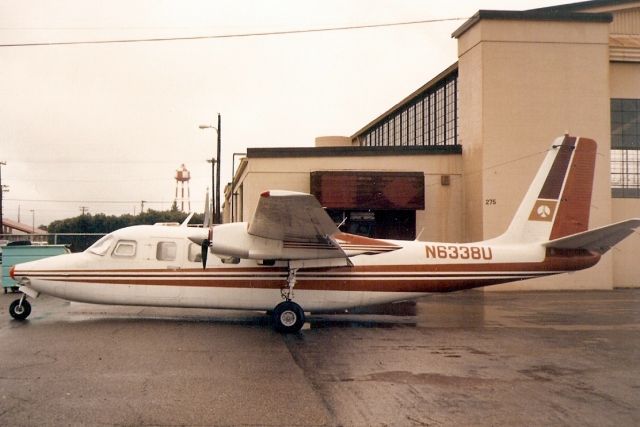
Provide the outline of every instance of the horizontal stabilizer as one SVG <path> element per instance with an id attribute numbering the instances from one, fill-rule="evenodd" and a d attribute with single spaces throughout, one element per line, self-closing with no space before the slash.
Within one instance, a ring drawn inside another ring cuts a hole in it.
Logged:
<path id="1" fill-rule="evenodd" d="M 623 221 L 598 228 L 549 241 L 543 244 L 544 247 L 563 249 L 584 249 L 602 254 L 606 252 L 619 242 L 623 240 L 635 231 L 634 230 L 640 226 L 640 218 L 636 218 Z"/>

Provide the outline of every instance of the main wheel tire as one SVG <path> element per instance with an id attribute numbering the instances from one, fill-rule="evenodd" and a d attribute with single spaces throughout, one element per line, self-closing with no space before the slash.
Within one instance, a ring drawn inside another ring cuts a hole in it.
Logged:
<path id="1" fill-rule="evenodd" d="M 295 333 L 299 331 L 304 324 L 305 320 L 304 312 L 300 306 L 294 302 L 290 301 L 284 301 L 276 306 L 273 311 L 273 316 L 274 326 L 277 331 L 284 333 Z"/>
<path id="2" fill-rule="evenodd" d="M 20 298 L 12 302 L 9 308 L 10 315 L 15 319 L 21 321 L 26 319 L 30 315 L 31 311 L 31 305 L 26 299 L 22 301 L 22 304 L 20 304 Z"/>

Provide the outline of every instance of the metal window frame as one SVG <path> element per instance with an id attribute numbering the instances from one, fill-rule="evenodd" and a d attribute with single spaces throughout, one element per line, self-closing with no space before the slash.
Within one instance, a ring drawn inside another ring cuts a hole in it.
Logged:
<path id="1" fill-rule="evenodd" d="M 425 90 L 393 110 L 358 136 L 359 144 L 366 146 L 407 146 L 458 145 L 458 70 L 457 69 L 446 75 Z M 421 131 L 417 131 L 419 126 Z"/>

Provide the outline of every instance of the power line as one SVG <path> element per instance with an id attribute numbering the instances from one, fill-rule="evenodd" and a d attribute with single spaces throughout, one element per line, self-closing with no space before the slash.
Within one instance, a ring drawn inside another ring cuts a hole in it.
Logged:
<path id="1" fill-rule="evenodd" d="M 178 41 L 233 38 L 259 37 L 285 35 L 326 32 L 388 27 L 413 25 L 442 22 L 467 20 L 467 17 L 458 17 L 454 18 L 444 18 L 401 22 L 359 25 L 332 27 L 277 31 L 210 35 L 175 37 L 143 38 L 135 39 L 103 40 L 70 41 L 66 42 L 44 42 L 22 43 L 14 43 L 0 44 L 0 47 L 18 47 L 41 46 L 77 45 L 100 44 L 117 44 L 147 42 L 157 42 Z"/>
<path id="2" fill-rule="evenodd" d="M 12 199 L 4 199 L 8 201 L 19 202 L 29 202 L 52 203 L 76 203 L 99 204 L 124 204 L 139 203 L 139 200 L 126 200 L 122 201 L 114 200 L 66 200 L 44 199 L 16 199 L 10 198 Z M 172 203 L 169 201 L 145 201 L 145 203 L 161 204 L 164 203 Z"/>
<path id="3" fill-rule="evenodd" d="M 140 203 L 140 200 L 67 200 L 45 199 L 28 199 L 8 198 L 4 198 L 5 201 L 19 202 L 23 202 L 54 203 L 71 203 L 100 204 L 136 204 Z M 144 204 L 170 204 L 173 202 L 169 200 L 144 200 Z M 204 202 L 204 200 L 195 200 L 194 203 L 199 203 Z"/>
<path id="4" fill-rule="evenodd" d="M 140 31 L 163 30 L 191 30 L 196 29 L 211 30 L 216 28 L 210 25 L 204 26 L 196 26 L 192 25 L 190 26 L 140 26 L 136 27 L 132 26 L 131 27 L 123 26 L 97 26 L 75 27 L 0 27 L 0 31 L 107 31 L 111 30 L 124 31 Z"/>
<path id="5" fill-rule="evenodd" d="M 126 160 L 93 159 L 69 159 L 65 160 L 61 159 L 43 160 L 22 160 L 18 158 L 16 159 L 10 159 L 12 162 L 22 164 L 62 164 L 60 163 L 69 164 L 139 164 L 148 165 L 155 164 L 175 164 L 175 160 L 144 160 L 142 159 L 138 160 L 134 159 Z M 195 159 L 187 159 L 186 162 L 198 162 L 202 160 L 199 158 Z"/>
<path id="6" fill-rule="evenodd" d="M 83 183 L 108 183 L 139 182 L 156 182 L 154 183 L 174 182 L 175 178 L 140 178 L 134 177 L 127 179 L 105 179 L 107 178 L 99 179 L 60 179 L 38 178 L 30 178 L 15 176 L 5 177 L 4 178 L 13 182 L 60 182 Z"/>

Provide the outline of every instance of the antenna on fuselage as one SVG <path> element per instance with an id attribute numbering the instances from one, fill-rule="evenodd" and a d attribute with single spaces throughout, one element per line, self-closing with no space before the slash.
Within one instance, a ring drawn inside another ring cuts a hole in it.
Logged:
<path id="1" fill-rule="evenodd" d="M 344 215 L 343 218 L 341 222 L 337 227 L 339 229 L 346 223 L 347 219 L 346 215 L 345 217 Z"/>
<path id="2" fill-rule="evenodd" d="M 194 215 L 196 213 L 192 212 L 187 217 L 180 225 L 180 227 L 187 227 L 188 224 Z"/>

